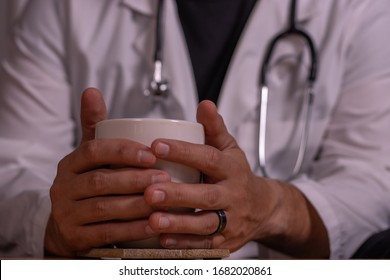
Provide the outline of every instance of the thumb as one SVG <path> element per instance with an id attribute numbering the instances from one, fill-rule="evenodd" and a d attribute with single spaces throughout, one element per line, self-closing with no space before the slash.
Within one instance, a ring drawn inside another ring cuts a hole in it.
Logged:
<path id="1" fill-rule="evenodd" d="M 107 119 L 107 112 L 104 100 L 99 90 L 94 88 L 88 88 L 83 92 L 81 100 L 81 112 L 80 114 L 82 130 L 82 142 L 91 140 L 95 138 L 95 131 L 96 123 L 103 120 Z"/>
<path id="2" fill-rule="evenodd" d="M 222 118 L 219 114 L 215 105 L 213 102 L 206 100 L 200 103 L 198 107 L 197 114 L 197 121 L 204 126 L 205 134 L 205 138 L 206 144 L 210 145 L 222 151 L 229 148 L 234 148 L 238 146 L 234 138 L 228 131 Z"/>

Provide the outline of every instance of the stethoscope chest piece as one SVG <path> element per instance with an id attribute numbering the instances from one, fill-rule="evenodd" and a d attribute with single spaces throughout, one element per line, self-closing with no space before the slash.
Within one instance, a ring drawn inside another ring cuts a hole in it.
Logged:
<path id="1" fill-rule="evenodd" d="M 144 95 L 147 97 L 162 97 L 164 98 L 168 96 L 169 90 L 169 84 L 167 80 L 163 79 L 162 78 L 162 65 L 161 61 L 155 61 L 154 71 L 153 76 L 148 86 L 144 91 Z"/>
<path id="2" fill-rule="evenodd" d="M 167 81 L 157 82 L 153 80 L 154 81 L 151 81 L 148 88 L 144 90 L 144 95 L 147 97 L 151 96 L 158 97 L 164 97 L 164 98 L 168 96 L 169 89 Z"/>

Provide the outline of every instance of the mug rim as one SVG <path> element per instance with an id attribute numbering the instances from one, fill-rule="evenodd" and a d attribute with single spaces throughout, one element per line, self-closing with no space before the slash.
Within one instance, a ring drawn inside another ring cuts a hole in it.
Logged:
<path id="1" fill-rule="evenodd" d="M 156 118 L 116 118 L 112 119 L 108 119 L 100 121 L 95 125 L 99 125 L 101 123 L 107 123 L 112 122 L 110 123 L 117 122 L 140 122 L 157 123 L 159 122 L 168 123 L 183 124 L 195 126 L 203 126 L 202 124 L 197 122 L 191 121 L 174 119 Z"/>

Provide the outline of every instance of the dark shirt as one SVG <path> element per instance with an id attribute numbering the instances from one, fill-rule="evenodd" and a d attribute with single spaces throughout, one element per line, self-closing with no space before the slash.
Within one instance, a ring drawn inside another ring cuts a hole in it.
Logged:
<path id="1" fill-rule="evenodd" d="M 217 102 L 223 81 L 233 53 L 243 29 L 252 10 L 257 0 L 176 0 L 177 4 L 178 12 L 187 44 L 192 64 L 196 85 L 198 91 L 199 101 L 207 99 Z"/>

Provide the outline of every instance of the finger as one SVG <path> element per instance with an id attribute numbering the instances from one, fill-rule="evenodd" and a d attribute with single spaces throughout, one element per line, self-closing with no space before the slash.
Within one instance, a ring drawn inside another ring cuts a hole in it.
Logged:
<path id="1" fill-rule="evenodd" d="M 126 195 L 143 193 L 148 186 L 158 183 L 170 182 L 170 178 L 169 174 L 163 171 L 151 169 L 127 168 L 121 168 L 117 169 L 97 169 L 77 176 L 77 182 L 73 181 L 68 188 L 72 200 L 79 200 L 98 196 L 113 195 Z"/>
<path id="2" fill-rule="evenodd" d="M 168 207 L 177 208 L 181 208 L 181 207 L 207 210 L 224 209 L 229 207 L 229 201 L 225 194 L 227 188 L 217 184 L 210 185 L 208 184 L 181 184 L 171 182 L 173 183 L 165 183 L 152 185 L 146 189 L 144 195 L 146 203 L 153 207 L 164 208 Z"/>
<path id="3" fill-rule="evenodd" d="M 218 113 L 217 109 L 214 103 L 210 101 L 206 100 L 200 103 L 197 110 L 197 121 L 204 126 L 205 134 L 205 140 L 206 144 L 210 145 L 220 150 L 224 150 L 229 148 L 233 148 L 237 147 L 236 141 L 228 131 L 222 117 Z"/>
<path id="4" fill-rule="evenodd" d="M 103 120 L 107 118 L 107 112 L 104 100 L 99 90 L 92 88 L 88 88 L 83 92 L 81 102 L 81 110 L 80 114 L 82 130 L 82 142 L 86 142 L 95 138 L 95 131 L 96 123 Z"/>
<path id="5" fill-rule="evenodd" d="M 160 238 L 160 244 L 164 247 L 170 249 L 206 249 L 219 248 L 221 244 L 225 241 L 225 237 L 223 235 L 207 236 L 190 235 L 178 234 L 162 234 Z M 226 248 L 228 247 L 223 247 Z"/>
<path id="6" fill-rule="evenodd" d="M 152 212 L 152 208 L 146 204 L 142 195 L 131 195 L 127 196 L 97 197 L 76 202 L 74 209 L 78 210 L 68 217 L 73 220 L 78 225 L 82 225 L 112 221 L 143 219 L 147 218 Z"/>
<path id="7" fill-rule="evenodd" d="M 65 242 L 75 251 L 82 252 L 87 250 L 112 244 L 122 243 L 127 241 L 140 240 L 152 237 L 157 235 L 149 227 L 147 220 L 135 220 L 137 221 L 125 222 L 110 222 L 98 224 L 93 224 L 75 229 L 67 233 Z"/>
<path id="8" fill-rule="evenodd" d="M 74 151 L 63 159 L 60 163 L 59 168 L 80 174 L 106 165 L 118 165 L 142 167 L 150 167 L 154 165 L 156 161 L 156 157 L 147 146 L 127 139 L 97 139 L 95 140 L 91 140 L 83 143 Z"/>
<path id="9" fill-rule="evenodd" d="M 152 151 L 155 156 L 162 159 L 182 164 L 197 169 L 203 173 L 212 176 L 216 180 L 221 180 L 226 179 L 227 175 L 233 172 L 232 160 L 231 160 L 219 150 L 211 146 L 195 144 L 182 141 L 167 139 L 157 139 L 152 143 L 151 148 Z"/>
<path id="10" fill-rule="evenodd" d="M 213 211 L 202 211 L 195 213 L 182 213 L 158 212 L 153 212 L 149 218 L 149 223 L 151 227 L 155 232 L 166 233 L 173 233 L 188 234 L 209 236 L 216 232 L 219 225 L 219 219 L 217 214 Z"/>

